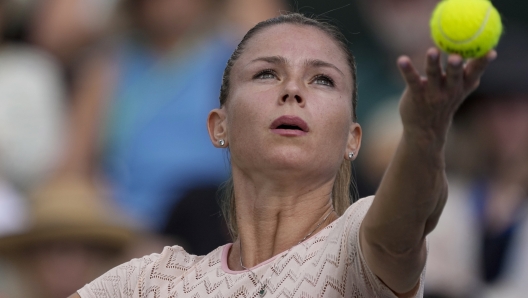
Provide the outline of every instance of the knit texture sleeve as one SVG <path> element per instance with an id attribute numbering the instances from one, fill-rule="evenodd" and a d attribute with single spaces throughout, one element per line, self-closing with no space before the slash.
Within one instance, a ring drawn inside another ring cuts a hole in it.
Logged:
<path id="1" fill-rule="evenodd" d="M 348 239 L 347 244 L 347 251 L 351 264 L 349 273 L 353 279 L 353 283 L 358 287 L 358 292 L 363 293 L 368 293 L 368 297 L 373 297 L 392 298 L 397 297 L 392 290 L 387 287 L 369 268 L 361 250 L 360 245 L 359 231 L 363 220 L 372 203 L 374 196 L 370 196 L 362 199 L 355 203 L 346 211 L 344 215 L 346 219 L 346 230 Z M 413 297 L 423 297 L 425 269 L 424 267 L 420 279 L 419 284 Z"/>
<path id="2" fill-rule="evenodd" d="M 76 292 L 83 298 L 106 298 L 115 297 L 124 298 L 133 297 L 133 295 L 138 288 L 139 281 L 144 274 L 148 269 L 149 265 L 153 263 L 159 258 L 159 254 L 153 254 L 137 259 L 133 259 L 110 270 L 81 289 Z"/>
<path id="3" fill-rule="evenodd" d="M 78 294 L 83 298 L 128 298 L 158 296 L 162 285 L 167 282 L 173 282 L 185 272 L 189 268 L 183 265 L 191 265 L 203 258 L 187 254 L 180 246 L 175 246 L 171 247 L 165 247 L 161 254 L 152 254 L 138 259 L 134 259 L 110 270 L 78 291 Z M 169 271 L 170 275 L 158 272 L 161 270 Z"/>

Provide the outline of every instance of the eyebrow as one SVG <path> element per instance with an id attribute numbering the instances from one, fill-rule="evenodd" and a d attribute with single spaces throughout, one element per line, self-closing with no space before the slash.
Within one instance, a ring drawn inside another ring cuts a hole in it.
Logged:
<path id="1" fill-rule="evenodd" d="M 316 68 L 320 67 L 327 68 L 332 68 L 336 70 L 341 74 L 344 75 L 344 74 L 338 67 L 333 64 L 322 60 L 316 59 L 309 59 L 305 61 L 305 65 L 310 66 Z"/>
<path id="2" fill-rule="evenodd" d="M 288 62 L 289 61 L 285 58 L 281 56 L 269 56 L 267 57 L 259 57 L 251 61 L 250 63 L 252 63 L 260 61 L 267 62 L 273 64 L 287 64 Z"/>
<path id="3" fill-rule="evenodd" d="M 338 67 L 331 63 L 318 59 L 307 59 L 304 64 L 311 67 L 317 68 L 321 67 L 326 68 L 332 68 L 338 71 L 340 74 L 344 75 L 344 74 Z M 251 61 L 250 63 L 261 61 L 273 64 L 284 64 L 282 65 L 288 64 L 289 61 L 285 58 L 281 56 L 268 56 L 264 57 L 259 57 Z"/>

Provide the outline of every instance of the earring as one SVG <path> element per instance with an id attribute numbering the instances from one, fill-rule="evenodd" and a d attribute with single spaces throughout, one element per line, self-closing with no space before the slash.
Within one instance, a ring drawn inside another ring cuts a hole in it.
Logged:
<path id="1" fill-rule="evenodd" d="M 354 157 L 354 153 L 352 152 L 351 151 L 348 155 L 348 156 L 350 160 Z"/>
<path id="2" fill-rule="evenodd" d="M 219 140 L 219 145 L 223 147 L 225 145 L 225 141 L 222 139 Z"/>

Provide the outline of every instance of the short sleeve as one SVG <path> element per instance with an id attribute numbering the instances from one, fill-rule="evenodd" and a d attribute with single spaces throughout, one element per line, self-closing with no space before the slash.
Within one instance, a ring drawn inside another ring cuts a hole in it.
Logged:
<path id="1" fill-rule="evenodd" d="M 149 266 L 157 261 L 161 255 L 158 254 L 151 254 L 151 255 L 129 261 L 110 270 L 81 289 L 76 292 L 83 298 L 108 298 L 113 297 L 126 298 L 133 297 L 134 293 L 137 289 L 141 278 L 144 274 Z"/>
<path id="2" fill-rule="evenodd" d="M 172 285 L 171 281 L 175 280 L 182 276 L 186 271 L 204 258 L 203 256 L 190 255 L 180 246 L 167 247 L 159 254 L 152 254 L 139 259 L 135 259 L 114 268 L 104 274 L 100 277 L 78 290 L 78 294 L 83 298 L 134 298 L 148 296 L 150 292 L 163 293 L 169 293 Z"/>
<path id="3" fill-rule="evenodd" d="M 360 244 L 359 233 L 361 224 L 366 214 L 372 203 L 374 196 L 370 196 L 359 200 L 350 207 L 345 213 L 346 227 L 345 229 L 348 237 L 347 246 L 348 253 L 350 260 L 350 273 L 352 281 L 360 293 L 364 293 L 368 297 L 393 298 L 397 297 L 369 268 L 360 248 Z M 425 270 L 424 268 L 421 275 L 418 289 L 413 297 L 423 297 Z"/>

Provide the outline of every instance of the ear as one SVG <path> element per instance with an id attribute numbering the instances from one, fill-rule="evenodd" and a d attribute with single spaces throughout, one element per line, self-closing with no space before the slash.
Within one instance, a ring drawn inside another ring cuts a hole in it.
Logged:
<path id="1" fill-rule="evenodd" d="M 227 131 L 227 121 L 224 107 L 219 109 L 215 109 L 210 112 L 207 119 L 207 126 L 210 138 L 214 146 L 218 148 L 223 148 L 228 146 Z M 223 146 L 219 144 L 221 139 L 225 142 Z"/>
<path id="2" fill-rule="evenodd" d="M 361 127 L 358 123 L 354 122 L 350 125 L 348 136 L 347 146 L 345 154 L 345 159 L 353 161 L 357 158 L 361 145 L 362 131 Z M 349 156 L 350 153 L 353 153 L 353 157 L 351 159 Z"/>

